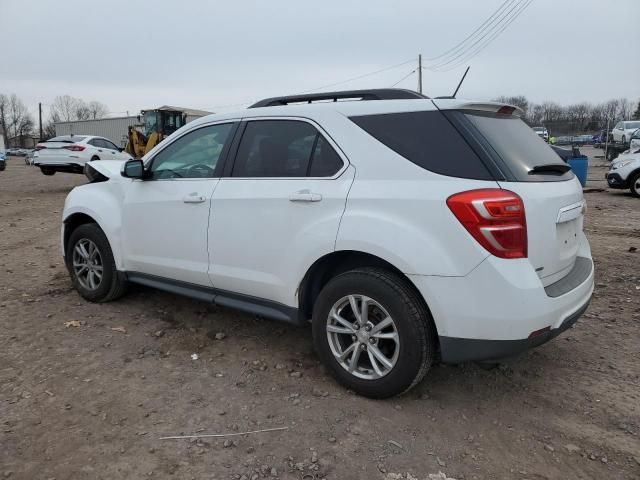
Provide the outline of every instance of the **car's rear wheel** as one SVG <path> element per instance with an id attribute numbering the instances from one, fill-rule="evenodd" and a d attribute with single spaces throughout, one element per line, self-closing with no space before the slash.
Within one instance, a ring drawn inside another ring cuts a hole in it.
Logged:
<path id="1" fill-rule="evenodd" d="M 50 167 L 41 167 L 41 171 L 44 175 L 49 176 L 51 176 L 55 174 L 56 172 L 56 170 Z"/>
<path id="2" fill-rule="evenodd" d="M 339 382 L 361 395 L 373 398 L 384 398 L 403 393 L 418 383 L 424 376 L 434 360 L 436 349 L 436 331 L 430 314 L 415 290 L 401 277 L 389 271 L 375 268 L 367 268 L 346 272 L 330 280 L 320 293 L 314 306 L 313 317 L 313 335 L 315 348 L 323 362 Z"/>
<path id="3" fill-rule="evenodd" d="M 629 184 L 631 193 L 634 197 L 640 197 L 640 172 L 637 173 L 631 177 Z"/>
<path id="4" fill-rule="evenodd" d="M 81 225 L 71 233 L 67 246 L 66 257 L 67 265 L 74 285 L 79 294 L 88 301 L 97 302 L 105 302 L 113 300 L 121 296 L 125 291 L 126 283 L 118 274 L 110 245 L 103 231 L 95 223 Z"/>
<path id="5" fill-rule="evenodd" d="M 90 160 L 91 161 L 96 161 L 101 159 L 99 157 L 94 155 Z"/>

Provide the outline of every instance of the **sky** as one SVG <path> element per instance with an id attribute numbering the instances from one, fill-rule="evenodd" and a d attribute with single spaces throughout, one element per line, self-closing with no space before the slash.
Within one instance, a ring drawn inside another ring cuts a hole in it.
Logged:
<path id="1" fill-rule="evenodd" d="M 138 114 L 139 110 L 167 104 L 219 112 L 239 109 L 262 98 L 311 91 L 392 87 L 417 89 L 417 54 L 424 55 L 423 92 L 431 96 L 451 94 L 467 65 L 472 66 L 458 96 L 483 100 L 502 95 L 522 94 L 536 102 L 551 100 L 563 104 L 626 97 L 635 102 L 640 100 L 640 62 L 636 53 L 640 43 L 640 0 L 533 0 L 501 34 L 469 60 L 450 71 L 434 71 L 434 58 L 446 53 L 475 31 L 506 0 L 325 0 L 312 2 L 301 0 L 180 0 L 116 0 L 100 1 L 0 0 L 3 46 L 0 52 L 0 93 L 16 93 L 34 114 L 42 101 L 44 116 L 56 96 L 65 94 L 106 104 L 112 116 Z M 324 89 L 319 88 L 403 63 L 379 73 Z M 510 2 L 501 12 L 517 6 Z"/>

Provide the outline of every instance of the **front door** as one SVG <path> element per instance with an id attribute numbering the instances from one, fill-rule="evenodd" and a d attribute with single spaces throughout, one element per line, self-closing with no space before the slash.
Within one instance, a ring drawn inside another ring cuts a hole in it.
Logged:
<path id="1" fill-rule="evenodd" d="M 232 122 L 201 127 L 190 131 L 174 140 L 156 154 L 148 164 L 149 178 L 144 180 L 134 180 L 125 187 L 123 215 L 123 241 L 125 268 L 128 272 L 136 272 L 204 286 L 211 286 L 208 272 L 209 260 L 207 242 L 207 233 L 212 195 L 218 183 L 223 159 L 234 127 Z"/>
<path id="2" fill-rule="evenodd" d="M 340 219 L 343 213 L 348 192 L 354 177 L 354 170 L 337 152 L 325 135 L 311 122 L 299 120 L 253 120 L 246 123 L 230 177 L 223 177 L 214 192 L 209 233 L 209 250 L 211 254 L 210 275 L 215 288 L 295 306 L 295 292 L 297 284 L 314 260 L 333 251 Z"/>

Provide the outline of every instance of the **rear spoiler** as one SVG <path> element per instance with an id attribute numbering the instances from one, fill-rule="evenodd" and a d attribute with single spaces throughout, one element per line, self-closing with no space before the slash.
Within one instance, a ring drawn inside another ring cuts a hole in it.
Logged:
<path id="1" fill-rule="evenodd" d="M 470 110 L 481 111 L 491 113 L 498 113 L 523 117 L 525 116 L 525 112 L 519 107 L 498 102 L 480 102 L 460 100 L 449 97 L 440 97 L 432 99 L 437 108 L 441 110 Z"/>

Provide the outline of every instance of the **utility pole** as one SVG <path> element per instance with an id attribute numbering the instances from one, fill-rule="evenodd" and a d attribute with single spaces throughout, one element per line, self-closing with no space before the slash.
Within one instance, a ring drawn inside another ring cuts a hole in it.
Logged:
<path id="1" fill-rule="evenodd" d="M 39 141 L 41 141 L 43 140 L 43 136 L 42 117 L 42 103 L 39 102 Z"/>
<path id="2" fill-rule="evenodd" d="M 418 61 L 418 91 L 421 95 L 422 93 L 422 56 L 423 55 L 419 54 Z"/>

